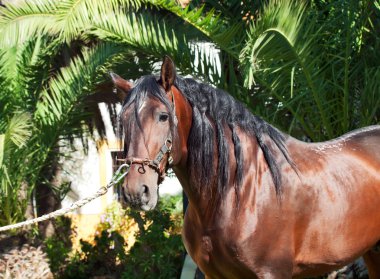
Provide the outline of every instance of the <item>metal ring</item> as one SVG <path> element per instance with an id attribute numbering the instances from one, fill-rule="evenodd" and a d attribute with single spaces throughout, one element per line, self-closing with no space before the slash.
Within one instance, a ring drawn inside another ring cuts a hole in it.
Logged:
<path id="1" fill-rule="evenodd" d="M 171 150 L 172 144 L 172 140 L 168 138 L 165 140 L 165 144 L 169 150 L 170 152 Z M 169 142 L 169 146 L 168 144 Z"/>
<path id="2" fill-rule="evenodd" d="M 146 172 L 145 167 L 144 169 L 144 165 L 142 165 L 138 168 L 138 172 L 141 174 L 145 174 Z"/>

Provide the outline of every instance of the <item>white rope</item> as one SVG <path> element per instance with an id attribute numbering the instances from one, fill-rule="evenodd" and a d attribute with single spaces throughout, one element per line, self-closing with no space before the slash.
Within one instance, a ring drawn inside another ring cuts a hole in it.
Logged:
<path id="1" fill-rule="evenodd" d="M 108 189 L 119 183 L 121 179 L 125 177 L 128 173 L 130 165 L 126 164 L 122 164 L 119 168 L 115 173 L 111 181 L 108 185 L 102 187 L 95 193 L 91 196 L 72 203 L 69 207 L 63 208 L 36 218 L 22 222 L 2 227 L 0 227 L 0 232 L 18 228 L 25 226 L 34 224 L 39 222 L 58 217 L 74 210 L 81 207 L 95 199 L 107 193 Z M 126 168 L 126 172 L 122 173 L 121 172 L 123 168 Z"/>

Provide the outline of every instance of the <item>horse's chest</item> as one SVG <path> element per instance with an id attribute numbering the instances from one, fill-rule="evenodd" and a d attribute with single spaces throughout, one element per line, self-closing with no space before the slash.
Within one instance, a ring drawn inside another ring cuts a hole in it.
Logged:
<path id="1" fill-rule="evenodd" d="M 227 228 L 215 228 L 209 223 L 204 224 L 197 218 L 188 214 L 185 219 L 183 235 L 185 245 L 188 252 L 200 268 L 210 276 L 217 278 L 255 278 L 251 271 L 244 262 L 244 258 L 240 252 L 241 248 L 236 240 L 232 231 Z"/>
<path id="2" fill-rule="evenodd" d="M 219 250 L 220 248 L 218 244 L 216 247 L 216 243 L 212 233 L 202 222 L 193 216 L 188 211 L 185 220 L 184 224 L 183 237 L 184 243 L 188 252 L 198 264 L 201 262 L 205 265 L 208 265 L 215 252 L 215 249 Z"/>

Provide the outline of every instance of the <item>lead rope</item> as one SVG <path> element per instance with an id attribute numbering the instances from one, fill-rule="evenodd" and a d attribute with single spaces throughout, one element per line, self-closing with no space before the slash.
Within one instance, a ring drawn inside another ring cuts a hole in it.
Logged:
<path id="1" fill-rule="evenodd" d="M 90 197 L 84 198 L 71 204 L 69 207 L 63 208 L 36 218 L 22 222 L 2 227 L 0 227 L 0 232 L 18 228 L 25 226 L 30 225 L 60 216 L 79 208 L 90 202 L 95 199 L 107 193 L 108 189 L 118 184 L 128 173 L 130 169 L 130 164 L 125 163 L 120 166 L 112 177 L 111 182 L 107 185 L 102 187 Z M 126 169 L 123 173 L 122 170 L 125 168 Z"/>

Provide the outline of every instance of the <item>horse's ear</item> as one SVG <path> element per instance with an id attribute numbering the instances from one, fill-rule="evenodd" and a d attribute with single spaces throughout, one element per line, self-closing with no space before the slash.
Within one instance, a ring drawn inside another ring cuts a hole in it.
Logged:
<path id="1" fill-rule="evenodd" d="M 174 83 L 176 76 L 176 71 L 175 66 L 172 60 L 172 59 L 167 56 L 165 56 L 162 63 L 161 72 L 160 83 L 167 93 L 168 92 L 169 92 L 171 88 L 171 87 Z"/>
<path id="2" fill-rule="evenodd" d="M 118 75 L 112 72 L 109 73 L 116 88 L 120 89 L 120 91 L 116 93 L 121 102 L 123 102 L 125 99 L 129 91 L 133 88 L 133 84 L 130 82 L 122 78 Z"/>
<path id="3" fill-rule="evenodd" d="M 117 88 L 122 90 L 127 93 L 132 89 L 133 85 L 132 83 L 122 78 L 118 75 L 112 72 L 110 72 L 110 75 L 114 84 Z"/>

